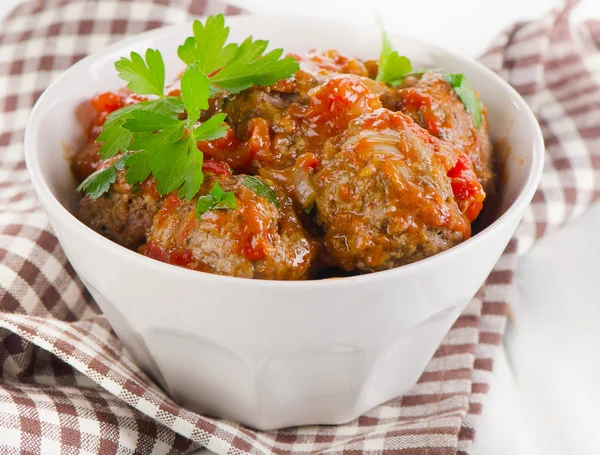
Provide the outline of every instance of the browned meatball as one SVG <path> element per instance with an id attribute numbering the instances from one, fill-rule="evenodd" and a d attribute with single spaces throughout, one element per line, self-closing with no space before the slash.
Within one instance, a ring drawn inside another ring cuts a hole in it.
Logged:
<path id="1" fill-rule="evenodd" d="M 101 160 L 99 155 L 99 151 L 102 145 L 92 140 L 87 142 L 85 146 L 74 155 L 71 160 L 71 170 L 79 184 L 91 174 L 97 170 L 101 164 Z"/>
<path id="2" fill-rule="evenodd" d="M 147 232 L 152 223 L 152 219 L 160 207 L 160 197 L 156 191 L 154 183 L 150 178 L 138 188 L 134 188 L 125 182 L 124 171 L 119 171 L 116 183 L 112 185 L 108 192 L 94 200 L 87 195 L 80 201 L 79 212 L 79 218 L 88 226 L 102 235 L 127 248 L 135 250 L 146 241 Z M 102 163 L 101 167 L 106 167 L 113 163 L 114 159 Z"/>
<path id="3" fill-rule="evenodd" d="M 492 147 L 488 135 L 487 115 L 484 110 L 482 125 L 477 129 L 470 113 L 467 112 L 462 102 L 448 82 L 443 79 L 443 75 L 438 73 L 426 73 L 421 76 L 408 78 L 398 90 L 391 90 L 381 97 L 383 106 L 394 111 L 400 111 L 411 117 L 415 122 L 435 136 L 450 143 L 470 156 L 476 173 L 483 187 L 487 190 L 492 178 Z"/>
<path id="4" fill-rule="evenodd" d="M 327 81 L 331 74 L 329 70 L 323 69 L 312 60 L 299 58 L 301 62 L 302 69 L 286 80 L 282 80 L 271 86 L 255 86 L 236 94 L 225 95 L 219 102 L 223 112 L 227 114 L 227 120 L 240 136 L 244 135 L 247 122 L 253 118 L 260 117 L 271 123 L 274 133 L 280 133 L 290 128 L 285 123 L 288 109 L 292 104 L 307 105 L 310 99 L 308 93 L 315 87 Z"/>
<path id="5" fill-rule="evenodd" d="M 268 87 L 259 86 L 250 88 L 237 94 L 225 96 L 223 103 L 224 110 L 235 125 L 254 117 L 260 117 L 270 121 L 277 117 L 280 112 L 286 109 L 293 103 L 307 105 L 310 100 L 309 92 L 315 87 L 326 82 L 332 77 L 341 74 L 350 74 L 366 78 L 369 74 L 363 63 L 358 59 L 345 56 L 334 50 L 313 51 L 302 57 L 293 54 L 287 55 L 297 58 L 301 69 L 288 79 L 280 81 Z"/>
<path id="6" fill-rule="evenodd" d="M 320 148 L 323 141 L 331 135 L 336 134 L 335 128 L 345 129 L 349 120 L 363 113 L 365 105 L 381 105 L 376 95 L 370 90 L 378 84 L 368 78 L 368 71 L 360 60 L 347 57 L 333 50 L 327 51 L 314 51 L 303 57 L 295 56 L 299 61 L 301 69 L 288 79 L 280 81 L 268 87 L 257 86 L 232 95 L 226 95 L 219 101 L 221 110 L 227 115 L 227 120 L 241 140 L 247 140 L 252 130 L 252 119 L 262 119 L 268 124 L 270 137 L 268 146 L 273 159 L 267 162 L 263 160 L 254 161 L 253 166 L 241 170 L 254 172 L 264 165 L 281 168 L 290 167 L 299 154 Z M 324 131 L 318 128 L 318 124 L 322 124 Z M 382 89 L 378 86 L 376 94 Z"/>
<path id="7" fill-rule="evenodd" d="M 279 209 L 267 199 L 257 194 L 242 183 L 246 176 L 210 176 L 203 184 L 200 193 L 206 194 L 217 180 L 224 191 L 232 191 L 235 195 L 237 209 L 216 209 L 205 212 L 198 218 L 195 212 L 196 199 L 186 202 L 173 194 L 167 197 L 153 221 L 144 254 L 164 262 L 196 270 L 237 277 L 282 280 L 298 280 L 307 278 L 316 252 L 314 247 L 295 215 L 288 198 L 278 191 Z"/>
<path id="8" fill-rule="evenodd" d="M 433 137 L 402 113 L 379 109 L 355 119 L 332 148 L 330 157 L 325 157 L 323 166 L 316 175 L 318 219 L 326 232 L 325 241 L 328 253 L 333 256 L 339 266 L 346 270 L 376 271 L 395 267 L 427 257 L 449 248 L 470 236 L 470 224 L 457 205 L 447 173 L 458 159 L 458 151 L 446 143 Z"/>
<path id="9" fill-rule="evenodd" d="M 227 123 L 232 126 L 232 132 L 236 137 L 229 147 L 233 151 L 222 156 L 212 154 L 210 150 L 203 150 L 210 156 L 227 161 L 237 172 L 252 173 L 264 165 L 282 164 L 287 167 L 293 163 L 298 150 L 302 146 L 293 138 L 296 127 L 294 116 L 289 107 L 293 105 L 299 107 L 297 94 L 277 91 L 269 87 L 254 87 L 237 94 L 224 97 L 222 108 L 227 117 Z M 255 151 L 251 152 L 241 142 L 251 142 L 258 146 L 251 146 Z M 253 135 L 257 136 L 258 130 L 264 130 L 261 141 L 253 140 Z"/>

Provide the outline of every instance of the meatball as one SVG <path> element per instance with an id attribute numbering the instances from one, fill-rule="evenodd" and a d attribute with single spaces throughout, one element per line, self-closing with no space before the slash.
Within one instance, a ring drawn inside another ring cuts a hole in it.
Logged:
<path id="1" fill-rule="evenodd" d="M 124 171 L 118 171 L 117 181 L 111 187 L 108 192 L 95 200 L 86 195 L 80 202 L 79 209 L 79 218 L 85 224 L 102 235 L 129 249 L 136 250 L 140 246 L 145 243 L 148 230 L 152 224 L 152 219 L 159 209 L 161 200 L 152 179 L 147 179 L 141 186 L 134 188 L 125 181 Z M 108 167 L 116 158 L 102 163 L 101 167 Z"/>
<path id="2" fill-rule="evenodd" d="M 334 50 L 309 52 L 305 57 L 294 54 L 286 55 L 297 59 L 301 69 L 289 78 L 278 82 L 270 86 L 255 86 L 233 95 L 229 95 L 224 98 L 225 111 L 233 114 L 234 123 L 240 111 L 245 112 L 241 117 L 250 118 L 257 116 L 268 118 L 279 110 L 287 108 L 291 103 L 308 104 L 309 99 L 308 94 L 311 89 L 326 82 L 333 76 L 340 74 L 352 74 L 357 76 L 368 77 L 368 71 L 360 60 L 345 56 Z"/>
<path id="3" fill-rule="evenodd" d="M 71 160 L 71 170 L 78 183 L 80 183 L 84 180 L 91 174 L 97 170 L 101 164 L 99 152 L 102 145 L 92 140 L 87 142 L 85 146 L 74 155 Z"/>
<path id="4" fill-rule="evenodd" d="M 307 87 L 315 85 L 316 81 L 305 72 L 303 77 L 297 73 L 293 78 L 280 82 L 270 87 L 253 87 L 237 94 L 226 96 L 222 102 L 222 110 L 227 116 L 227 121 L 232 127 L 236 139 L 225 147 L 216 142 L 214 150 L 202 150 L 214 158 L 225 160 L 237 171 L 244 173 L 254 173 L 264 165 L 280 165 L 284 167 L 292 164 L 298 152 L 302 147 L 302 142 L 293 137 L 297 129 L 296 114 L 302 111 L 303 102 L 308 104 Z M 302 89 L 298 88 L 299 81 L 303 81 Z"/>
<path id="5" fill-rule="evenodd" d="M 247 122 L 252 119 L 258 117 L 263 118 L 272 125 L 275 133 L 283 132 L 286 128 L 285 122 L 288 109 L 295 103 L 299 106 L 308 105 L 310 98 L 308 94 L 310 90 L 326 81 L 329 77 L 330 71 L 323 70 L 310 60 L 298 58 L 303 68 L 288 79 L 280 81 L 270 86 L 255 86 L 236 94 L 226 95 L 220 100 L 222 111 L 227 114 L 227 120 L 240 136 L 244 135 Z"/>
<path id="6" fill-rule="evenodd" d="M 426 73 L 421 76 L 408 78 L 398 90 L 391 90 L 382 96 L 382 103 L 384 107 L 394 111 L 400 111 L 409 116 L 422 127 L 438 138 L 449 142 L 469 156 L 473 163 L 476 174 L 484 189 L 488 190 L 492 179 L 492 146 L 488 136 L 487 116 L 484 110 L 483 120 L 480 129 L 476 127 L 470 113 L 467 112 L 462 102 L 448 82 L 438 73 Z"/>
<path id="7" fill-rule="evenodd" d="M 196 199 L 186 202 L 174 194 L 168 196 L 153 221 L 144 255 L 179 266 L 211 273 L 238 277 L 280 280 L 300 280 L 308 277 L 316 251 L 293 211 L 290 200 L 279 190 L 277 196 L 280 207 L 246 187 L 243 182 L 247 176 L 237 175 L 233 176 L 209 176 L 203 185 L 199 194 L 207 194 L 217 181 L 223 190 L 235 193 L 237 209 L 211 209 L 198 217 L 195 212 Z"/>
<path id="8" fill-rule="evenodd" d="M 404 114 L 379 108 L 352 121 L 347 131 L 338 138 L 329 155 L 323 157 L 323 165 L 314 177 L 317 190 L 316 206 L 318 210 L 317 219 L 325 230 L 325 243 L 327 251 L 342 269 L 349 270 L 378 271 L 410 263 L 435 254 L 456 245 L 470 236 L 470 223 L 458 206 L 453 194 L 451 179 L 446 175 L 458 160 L 459 152 L 450 145 L 433 137 Z"/>
<path id="9" fill-rule="evenodd" d="M 229 163 L 237 170 L 254 172 L 264 165 L 275 166 L 282 168 L 291 166 L 299 155 L 306 152 L 317 152 L 327 138 L 343 131 L 350 120 L 364 113 L 382 107 L 377 93 L 371 89 L 381 89 L 376 83 L 366 77 L 367 71 L 359 60 L 346 58 L 332 51 L 321 53 L 314 53 L 300 60 L 302 69 L 291 78 L 277 83 L 269 87 L 254 87 L 233 95 L 226 96 L 222 101 L 222 108 L 227 116 L 227 120 L 239 138 L 246 142 L 252 136 L 258 120 L 268 125 L 269 135 L 268 141 L 262 141 L 270 150 L 270 158 L 263 149 L 263 156 L 257 156 L 251 167 L 241 168 L 234 163 Z M 231 150 L 229 154 L 240 155 L 240 150 Z M 338 74 L 334 69 L 343 69 L 346 74 Z M 211 154 L 219 159 L 227 159 Z"/>

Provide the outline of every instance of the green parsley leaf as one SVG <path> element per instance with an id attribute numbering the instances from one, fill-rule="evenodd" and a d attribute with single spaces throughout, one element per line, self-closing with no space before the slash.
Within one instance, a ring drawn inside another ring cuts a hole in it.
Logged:
<path id="1" fill-rule="evenodd" d="M 210 96 L 209 84 L 207 76 L 200 70 L 198 64 L 195 63 L 188 66 L 183 75 L 181 81 L 181 90 L 184 103 L 188 117 L 187 125 L 191 128 L 197 122 L 200 117 L 202 110 L 208 109 L 208 100 Z"/>
<path id="2" fill-rule="evenodd" d="M 213 186 L 213 187 L 207 195 L 199 197 L 196 206 L 196 213 L 198 217 L 210 210 L 219 209 L 237 209 L 237 206 L 234 192 L 224 192 L 221 187 L 218 181 L 216 181 Z"/>
<path id="3" fill-rule="evenodd" d="M 179 121 L 160 113 L 147 110 L 133 110 L 130 115 L 123 124 L 121 127 L 133 133 L 146 132 L 152 132 L 170 128 L 180 124 Z"/>
<path id="4" fill-rule="evenodd" d="M 245 176 L 242 181 L 242 184 L 253 191 L 258 195 L 265 198 L 270 202 L 274 204 L 278 208 L 280 208 L 280 205 L 275 193 L 272 188 L 271 188 L 258 178 L 254 176 Z"/>
<path id="5" fill-rule="evenodd" d="M 128 147 L 134 137 L 131 132 L 121 127 L 125 120 L 119 123 L 117 122 L 110 126 L 105 125 L 101 133 L 96 140 L 98 142 L 103 142 L 99 152 L 101 158 L 106 159 L 114 157 L 120 152 L 124 151 Z"/>
<path id="6" fill-rule="evenodd" d="M 127 146 L 131 143 L 133 136 L 129 131 L 122 128 L 123 123 L 131 116 L 131 112 L 136 109 L 140 109 L 139 105 L 134 104 L 126 106 L 111 113 L 106 119 L 101 133 L 96 140 L 96 142 L 103 142 L 99 152 L 102 159 L 106 159 L 114 157 L 119 153 L 125 150 Z"/>
<path id="7" fill-rule="evenodd" d="M 222 125 L 227 115 L 223 113 L 219 113 L 212 117 L 208 120 L 195 129 L 194 134 L 197 141 L 205 141 L 218 139 L 226 135 L 230 125 Z"/>
<path id="8" fill-rule="evenodd" d="M 289 78 L 299 70 L 299 63 L 293 58 L 281 58 L 284 49 L 275 49 L 263 55 L 269 42 L 262 40 L 253 41 L 251 36 L 240 45 L 232 59 L 219 71 L 209 78 L 211 83 L 230 93 L 237 93 L 255 85 L 271 85 L 280 80 Z"/>
<path id="9" fill-rule="evenodd" d="M 453 87 L 460 86 L 462 83 L 464 76 L 463 74 L 458 74 L 448 73 L 444 75 L 444 79 Z"/>
<path id="10" fill-rule="evenodd" d="M 131 153 L 129 152 L 125 152 L 113 165 L 117 170 L 122 171 L 131 155 Z"/>
<path id="11" fill-rule="evenodd" d="M 126 181 L 130 184 L 141 183 L 149 176 L 151 172 L 157 177 L 157 172 L 162 166 L 160 159 L 167 159 L 165 165 L 168 166 L 171 160 L 165 153 L 171 151 L 173 144 L 182 137 L 184 130 L 183 122 L 177 122 L 157 133 L 141 136 L 134 140 L 128 147 L 129 150 L 138 151 L 131 158 L 127 164 L 129 168 L 126 175 Z M 162 151 L 159 160 L 156 156 Z M 161 195 L 168 192 L 163 193 L 158 189 Z"/>
<path id="12" fill-rule="evenodd" d="M 144 102 L 135 104 L 131 104 L 123 107 L 113 112 L 108 115 L 104 124 L 103 128 L 110 127 L 116 124 L 123 125 L 121 124 L 130 117 L 132 111 L 139 109 L 146 106 L 150 103 L 154 103 L 152 102 Z"/>
<path id="13" fill-rule="evenodd" d="M 412 66 L 410 61 L 407 57 L 399 55 L 397 51 L 393 50 L 392 44 L 389 40 L 385 31 L 382 31 L 382 44 L 381 48 L 378 73 L 376 79 L 378 81 L 382 81 L 393 87 L 399 86 L 402 82 L 405 76 L 412 71 Z"/>
<path id="14" fill-rule="evenodd" d="M 173 119 L 179 119 L 179 114 L 184 113 L 184 105 L 182 100 L 174 97 L 166 97 L 160 99 L 131 104 L 121 108 L 109 114 L 102 129 L 113 127 L 116 124 L 122 125 L 127 120 L 132 117 L 132 112 L 142 110 L 154 112 L 167 116 Z"/>
<path id="15" fill-rule="evenodd" d="M 199 197 L 196 205 L 196 216 L 199 218 L 203 214 L 212 209 L 216 204 L 216 202 L 213 196 L 208 195 Z"/>
<path id="16" fill-rule="evenodd" d="M 84 190 L 91 199 L 96 199 L 109 190 L 110 186 L 116 181 L 117 173 L 113 165 L 105 169 L 96 171 L 87 177 L 76 189 L 77 192 Z"/>
<path id="17" fill-rule="evenodd" d="M 224 192 L 219 202 L 215 208 L 222 209 L 237 209 L 236 199 L 235 198 L 235 194 L 232 192 Z"/>
<path id="18" fill-rule="evenodd" d="M 130 158 L 127 163 L 128 168 L 125 176 L 127 183 L 134 185 L 138 185 L 148 177 L 152 171 L 152 160 L 154 159 L 156 152 L 154 151 L 146 151 L 133 154 Z"/>
<path id="19" fill-rule="evenodd" d="M 480 127 L 483 119 L 481 101 L 473 89 L 470 83 L 463 74 L 458 74 L 448 73 L 444 75 L 444 79 L 451 85 L 467 110 L 472 116 L 475 125 L 478 129 Z"/>
<path id="20" fill-rule="evenodd" d="M 180 114 L 184 113 L 184 106 L 182 98 L 169 97 L 165 97 L 157 100 L 150 101 L 136 104 L 136 106 L 144 105 L 144 109 L 164 115 L 170 117 L 174 119 L 179 119 Z"/>
<path id="21" fill-rule="evenodd" d="M 174 143 L 181 138 L 184 132 L 184 125 L 182 122 L 178 122 L 170 126 L 166 127 L 161 131 L 157 133 L 148 135 L 144 135 L 134 140 L 127 148 L 132 151 L 151 150 L 155 149 L 160 150 Z"/>
<path id="22" fill-rule="evenodd" d="M 224 193 L 218 181 L 216 181 L 213 186 L 213 188 L 209 191 L 209 195 L 213 197 L 217 200 L 220 200 Z"/>
<path id="23" fill-rule="evenodd" d="M 117 178 L 117 170 L 121 171 L 124 169 L 125 163 L 130 157 L 130 153 L 125 153 L 112 165 L 105 169 L 98 170 L 90 175 L 77 187 L 76 191 L 79 192 L 83 190 L 92 199 L 98 199 L 100 196 L 108 191 L 111 185 L 115 183 Z"/>
<path id="24" fill-rule="evenodd" d="M 119 77 L 124 80 L 129 82 L 127 87 L 133 92 L 142 95 L 154 94 L 163 97 L 165 77 L 165 68 L 161 53 L 158 50 L 148 49 L 145 55 L 145 61 L 137 52 L 131 52 L 130 59 L 123 57 L 115 63 L 115 67 L 119 73 Z"/>
<path id="25" fill-rule="evenodd" d="M 201 109 L 208 108 L 209 86 L 206 76 L 200 71 L 196 65 L 191 64 L 182 79 L 182 95 L 188 114 L 188 125 L 191 130 L 188 139 L 188 151 L 187 160 L 179 195 L 189 201 L 196 195 L 204 179 L 202 170 L 203 162 L 203 154 L 197 147 L 197 141 L 218 139 L 226 134 L 229 127 L 221 125 L 225 119 L 225 114 L 217 114 L 196 128 L 193 128 L 199 117 L 201 112 L 195 105 L 201 104 Z M 187 78 L 184 85 L 183 78 Z"/>
<path id="26" fill-rule="evenodd" d="M 143 111 L 148 111 L 157 113 L 174 119 L 178 119 L 178 114 L 184 111 L 183 101 L 172 97 L 162 98 L 162 99 L 132 104 L 111 113 L 107 118 L 102 131 L 95 142 L 103 142 L 99 152 L 102 159 L 108 159 L 127 149 L 133 139 L 133 135 L 131 131 L 122 127 L 126 122 L 134 117 L 134 112 Z"/>
<path id="27" fill-rule="evenodd" d="M 197 193 L 204 180 L 204 175 L 202 170 L 203 162 L 203 154 L 198 150 L 196 141 L 193 141 L 191 145 L 191 150 L 188 157 L 187 170 L 184 180 L 179 192 L 179 197 L 183 198 L 187 201 L 191 200 Z"/>
<path id="28" fill-rule="evenodd" d="M 238 48 L 237 44 L 230 44 L 225 46 L 229 33 L 229 27 L 225 27 L 225 19 L 223 13 L 216 16 L 211 16 L 206 19 L 205 24 L 197 20 L 193 23 L 193 37 L 188 37 L 183 45 L 179 46 L 178 51 L 178 55 L 185 63 L 189 65 L 197 62 L 200 70 L 207 75 L 221 68 L 229 62 L 234 56 Z"/>
<path id="29" fill-rule="evenodd" d="M 187 171 L 188 155 L 190 147 L 189 137 L 174 144 L 171 144 L 156 151 L 154 157 L 151 162 L 153 176 L 157 182 L 157 191 L 162 196 L 167 194 L 177 189 L 183 184 Z"/>

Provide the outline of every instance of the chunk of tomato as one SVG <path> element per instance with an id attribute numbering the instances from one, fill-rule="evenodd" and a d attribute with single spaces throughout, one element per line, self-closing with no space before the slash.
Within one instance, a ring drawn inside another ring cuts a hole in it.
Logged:
<path id="1" fill-rule="evenodd" d="M 483 207 L 483 202 L 486 196 L 482 186 L 481 186 L 474 171 L 471 159 L 467 155 L 462 154 L 453 168 L 450 169 L 447 174 L 451 179 L 451 186 L 459 207 L 465 216 L 472 222 L 476 219 Z"/>
<path id="2" fill-rule="evenodd" d="M 91 103 L 95 110 L 99 113 L 104 112 L 108 114 L 122 107 L 123 103 L 121 98 L 118 94 L 111 92 L 106 92 L 101 94 L 97 95 L 92 98 Z"/>

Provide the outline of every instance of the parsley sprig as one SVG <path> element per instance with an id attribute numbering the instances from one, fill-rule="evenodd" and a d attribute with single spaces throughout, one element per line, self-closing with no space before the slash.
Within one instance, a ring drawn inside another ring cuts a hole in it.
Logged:
<path id="1" fill-rule="evenodd" d="M 269 42 L 264 40 L 255 40 L 251 37 L 246 38 L 240 45 L 234 43 L 225 45 L 229 34 L 229 28 L 224 25 L 224 15 L 213 16 L 209 17 L 203 25 L 200 21 L 195 21 L 193 25 L 194 36 L 186 39 L 185 43 L 178 48 L 178 56 L 187 64 L 197 64 L 202 71 L 207 74 L 213 91 L 225 90 L 230 93 L 237 93 L 255 85 L 271 85 L 282 79 L 286 79 L 299 70 L 299 63 L 292 57 L 281 58 L 284 49 L 276 49 L 264 54 Z"/>
<path id="2" fill-rule="evenodd" d="M 221 209 L 236 209 L 237 207 L 234 193 L 230 191 L 226 192 L 222 189 L 218 181 L 217 181 L 207 195 L 199 197 L 196 207 L 196 213 L 198 217 L 210 210 Z"/>
<path id="3" fill-rule="evenodd" d="M 397 87 L 402 84 L 405 78 L 409 76 L 416 76 L 431 72 L 438 72 L 441 70 L 435 69 L 425 69 L 413 71 L 410 60 L 406 56 L 401 56 L 393 49 L 392 45 L 387 36 L 386 32 L 382 30 L 382 41 L 378 72 L 376 80 L 384 82 L 393 87 Z M 472 116 L 475 126 L 479 128 L 482 122 L 482 105 L 478 96 L 465 76 L 461 74 L 445 73 L 443 77 L 452 87 L 463 104 L 468 113 Z"/>
<path id="4" fill-rule="evenodd" d="M 189 201 L 196 196 L 204 180 L 202 169 L 203 155 L 196 144 L 200 141 L 213 140 L 223 137 L 230 126 L 224 123 L 226 115 L 220 113 L 199 124 L 202 112 L 208 109 L 211 96 L 222 91 L 236 93 L 255 85 L 269 85 L 292 76 L 300 67 L 293 58 L 281 58 L 283 49 L 276 49 L 265 53 L 268 42 L 249 37 L 240 44 L 225 44 L 230 33 L 222 15 L 208 17 L 205 23 L 194 21 L 192 35 L 178 48 L 178 55 L 187 65 L 181 79 L 181 95 L 169 96 L 164 94 L 165 66 L 160 50 L 148 49 L 143 56 L 134 52 L 114 63 L 120 78 L 127 82 L 128 87 L 134 94 L 156 98 L 121 108 L 108 116 L 97 141 L 102 143 L 99 154 L 103 160 L 122 154 L 112 166 L 89 176 L 77 189 L 96 199 L 105 193 L 116 180 L 118 171 L 126 170 L 125 179 L 134 187 L 152 175 L 157 183 L 157 191 L 161 196 L 177 190 L 179 197 Z M 223 208 L 235 208 L 235 198 L 232 192 L 224 192 L 216 182 L 210 193 L 198 199 L 196 212 L 200 215 L 207 210 Z M 256 192 L 269 193 L 263 188 L 255 185 Z M 277 200 L 269 194 L 267 198 L 278 205 Z"/>
<path id="5" fill-rule="evenodd" d="M 405 76 L 412 72 L 412 66 L 410 60 L 404 56 L 400 56 L 397 51 L 394 50 L 391 43 L 388 38 L 386 32 L 382 30 L 382 41 L 378 72 L 376 80 L 384 82 L 393 87 L 399 86 L 403 81 Z"/>
<path id="6" fill-rule="evenodd" d="M 128 88 L 139 95 L 156 95 L 159 99 L 130 105 L 116 111 L 108 117 L 98 141 L 104 142 L 100 150 L 101 158 L 106 159 L 126 150 L 133 152 L 123 164 L 127 168 L 126 181 L 132 185 L 142 183 L 151 173 L 157 182 L 157 190 L 161 196 L 178 189 L 180 197 L 190 200 L 196 195 L 204 179 L 202 170 L 203 156 L 196 145 L 199 140 L 216 139 L 226 134 L 227 127 L 223 125 L 225 114 L 218 114 L 200 125 L 196 126 L 203 110 L 207 109 L 210 92 L 208 78 L 195 63 L 188 66 L 181 79 L 181 97 L 165 97 L 164 92 L 165 68 L 161 53 L 150 48 L 143 58 L 133 51 L 129 59 L 123 57 L 115 65 L 121 78 L 129 82 Z M 99 197 L 103 192 L 96 192 L 89 197 Z M 103 185 L 102 190 L 107 191 L 109 186 Z"/>
<path id="7" fill-rule="evenodd" d="M 130 152 L 126 152 L 114 163 L 107 168 L 98 170 L 91 174 L 77 187 L 76 191 L 80 191 L 84 190 L 92 199 L 96 199 L 110 188 L 110 186 L 116 182 L 117 176 L 117 171 L 123 171 L 125 163 L 130 156 Z"/>
<path id="8" fill-rule="evenodd" d="M 158 50 L 148 49 L 145 54 L 145 59 L 135 52 L 131 52 L 130 59 L 123 57 L 115 63 L 115 67 L 119 73 L 119 77 L 124 80 L 129 82 L 127 86 L 133 92 L 142 95 L 154 95 L 163 96 L 165 80 L 165 68 L 161 53 Z"/>
<path id="9" fill-rule="evenodd" d="M 178 56 L 188 65 L 196 62 L 200 62 L 200 69 L 206 74 L 210 74 L 226 65 L 234 56 L 238 49 L 238 45 L 234 43 L 226 45 L 230 28 L 225 26 L 224 16 L 222 14 L 217 16 L 211 16 L 207 18 L 204 24 L 196 19 L 193 24 L 193 36 L 187 38 L 183 45 L 179 46 L 178 51 Z"/>

